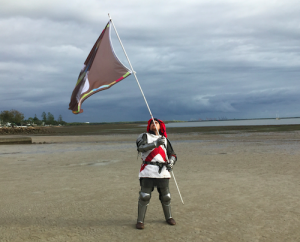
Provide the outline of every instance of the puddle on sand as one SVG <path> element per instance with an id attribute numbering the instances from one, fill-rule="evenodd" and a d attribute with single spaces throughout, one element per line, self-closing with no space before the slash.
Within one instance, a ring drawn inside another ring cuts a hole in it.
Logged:
<path id="1" fill-rule="evenodd" d="M 75 164 L 69 164 L 66 166 L 102 166 L 112 164 L 120 161 L 118 160 L 99 160 L 95 162 L 90 162 Z"/>
<path id="2" fill-rule="evenodd" d="M 9 153 L 0 153 L 0 155 L 14 154 L 18 154 L 22 152 L 11 152 Z"/>

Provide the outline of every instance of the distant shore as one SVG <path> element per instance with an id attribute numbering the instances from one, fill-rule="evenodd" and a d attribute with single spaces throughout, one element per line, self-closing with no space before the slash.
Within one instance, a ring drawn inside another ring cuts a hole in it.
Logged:
<path id="1" fill-rule="evenodd" d="M 48 135 L 52 136 L 77 135 L 94 135 L 135 134 L 139 134 L 145 131 L 145 126 L 139 123 L 107 123 L 95 125 L 96 124 L 58 126 L 18 128 L 0 128 L 0 136 L 13 135 Z M 171 127 L 167 128 L 169 133 L 212 133 L 245 132 L 283 132 L 296 131 L 300 130 L 300 124 L 294 125 L 268 125 L 246 126 L 224 126 L 202 127 L 179 127 L 175 128 Z"/>

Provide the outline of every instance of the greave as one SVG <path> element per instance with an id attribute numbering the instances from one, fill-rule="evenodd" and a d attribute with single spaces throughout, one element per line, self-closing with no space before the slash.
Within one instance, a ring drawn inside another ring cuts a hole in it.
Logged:
<path id="1" fill-rule="evenodd" d="M 139 199 L 138 206 L 138 215 L 137 222 L 140 222 L 144 223 L 144 220 L 148 204 L 149 204 L 149 201 L 140 201 Z"/>
<path id="2" fill-rule="evenodd" d="M 167 220 L 170 218 L 172 218 L 171 211 L 171 204 L 170 202 L 164 203 L 166 202 L 162 202 L 162 206 L 165 218 Z"/>
<path id="3" fill-rule="evenodd" d="M 160 199 L 162 206 L 166 221 L 167 219 L 172 218 L 171 211 L 171 195 L 170 195 L 168 187 L 166 188 L 160 188 L 159 191 L 160 195 Z"/>
<path id="4" fill-rule="evenodd" d="M 148 204 L 149 204 L 151 196 L 151 193 L 147 193 L 140 191 L 140 194 L 138 204 L 138 217 L 137 222 L 141 222 L 144 223 L 144 220 Z"/>

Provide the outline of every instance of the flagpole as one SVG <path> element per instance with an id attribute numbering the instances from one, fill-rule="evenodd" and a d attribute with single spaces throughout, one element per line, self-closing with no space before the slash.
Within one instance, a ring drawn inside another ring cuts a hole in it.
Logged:
<path id="1" fill-rule="evenodd" d="M 108 14 L 108 15 L 113 26 L 117 36 L 121 45 L 125 55 L 129 63 L 131 69 L 135 77 L 137 83 L 139 87 L 146 104 L 150 114 L 153 121 L 154 123 L 154 119 L 151 111 L 147 101 L 140 84 L 137 78 L 136 73 L 133 69 L 132 65 L 127 54 L 123 45 L 117 31 L 115 26 L 109 13 Z"/>
<path id="2" fill-rule="evenodd" d="M 147 101 L 140 84 L 136 75 L 136 73 L 133 69 L 132 65 L 127 54 L 119 36 L 115 26 L 109 13 L 108 14 L 108 15 L 113 26 L 120 43 L 130 66 L 131 70 L 133 73 L 137 83 L 139 87 L 145 102 L 151 117 L 155 126 L 157 133 L 158 134 L 159 134 L 158 130 L 155 124 L 154 118 L 151 111 Z M 171 171 L 173 177 L 179 194 L 182 202 L 184 204 L 180 191 L 175 178 L 173 171 Z M 167 158 L 168 160 L 168 157 Z"/>

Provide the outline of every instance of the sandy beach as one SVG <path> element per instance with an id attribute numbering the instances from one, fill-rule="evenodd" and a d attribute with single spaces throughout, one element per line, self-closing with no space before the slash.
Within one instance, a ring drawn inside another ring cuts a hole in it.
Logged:
<path id="1" fill-rule="evenodd" d="M 182 205 L 173 180 L 170 181 L 173 216 L 177 223 L 176 227 L 166 224 L 156 190 L 152 193 L 152 197 L 145 219 L 145 230 L 135 230 L 139 186 L 138 173 L 141 161 L 137 156 L 135 142 L 137 134 L 68 136 L 31 136 L 34 144 L 14 145 L 0 145 L 0 241 L 154 241 L 224 241 L 233 242 L 237 241 L 266 242 L 300 241 L 300 208 L 299 204 L 300 190 L 300 131 L 291 132 L 273 132 L 254 133 L 244 132 L 212 133 L 208 134 L 198 133 L 181 134 L 171 133 L 169 137 L 178 156 L 178 162 L 173 169 L 185 203 Z"/>

